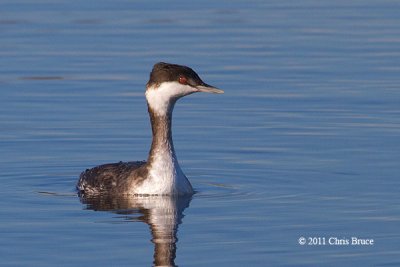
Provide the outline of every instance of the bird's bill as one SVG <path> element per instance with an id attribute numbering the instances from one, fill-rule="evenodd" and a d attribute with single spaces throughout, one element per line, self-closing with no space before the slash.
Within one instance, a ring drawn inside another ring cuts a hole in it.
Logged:
<path id="1" fill-rule="evenodd" d="M 196 86 L 196 89 L 200 92 L 212 93 L 216 94 L 220 94 L 224 93 L 224 91 L 212 86 L 207 84 L 202 84 L 204 85 L 200 85 Z"/>

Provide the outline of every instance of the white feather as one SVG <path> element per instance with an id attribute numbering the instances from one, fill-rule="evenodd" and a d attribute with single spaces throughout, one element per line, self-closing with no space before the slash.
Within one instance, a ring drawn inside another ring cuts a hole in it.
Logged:
<path id="1" fill-rule="evenodd" d="M 154 160 L 149 171 L 149 176 L 139 187 L 135 188 L 132 194 L 144 194 L 157 195 L 190 194 L 194 192 L 191 185 L 181 169 L 174 153 L 169 149 L 161 150 L 156 151 Z"/>
<path id="2" fill-rule="evenodd" d="M 153 110 L 155 112 L 159 115 L 166 115 L 170 108 L 173 108 L 173 101 L 179 98 L 197 91 L 196 89 L 188 85 L 183 85 L 177 82 L 163 82 L 161 85 L 153 87 L 148 88 L 146 91 L 146 98 L 149 105 Z"/>
<path id="3" fill-rule="evenodd" d="M 152 151 L 154 156 L 149 171 L 149 176 L 139 187 L 133 188 L 132 194 L 170 195 L 175 194 L 193 194 L 193 188 L 181 169 L 171 144 L 164 143 L 162 146 L 155 148 L 156 150 Z M 177 82 L 163 82 L 160 86 L 148 88 L 146 92 L 146 99 L 151 109 L 159 116 L 170 116 L 176 99 L 195 92 L 195 89 L 187 85 L 183 85 Z"/>

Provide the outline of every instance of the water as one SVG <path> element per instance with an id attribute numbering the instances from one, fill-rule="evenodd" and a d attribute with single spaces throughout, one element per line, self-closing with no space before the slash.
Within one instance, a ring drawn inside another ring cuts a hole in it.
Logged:
<path id="1" fill-rule="evenodd" d="M 3 0 L 0 4 L 0 165 L 1 173 L 0 252 L 1 266 L 151 266 L 156 257 L 164 258 L 181 266 L 399 266 L 400 235 L 399 231 L 400 211 L 399 189 L 400 127 L 400 26 L 399 3 L 395 1 L 220 1 L 216 2 L 158 1 L 17 1 Z M 192 66 L 206 82 L 226 90 L 224 95 L 196 94 L 180 100 L 175 109 L 173 130 L 175 147 L 183 169 L 198 192 L 192 199 L 166 199 L 142 200 L 126 199 L 80 200 L 73 190 L 80 171 L 102 163 L 145 159 L 150 145 L 150 129 L 143 92 L 152 65 L 160 60 Z M 375 240 L 373 245 L 330 245 L 329 237 L 345 240 L 355 237 Z M 298 245 L 299 237 L 318 237 L 321 245 Z"/>

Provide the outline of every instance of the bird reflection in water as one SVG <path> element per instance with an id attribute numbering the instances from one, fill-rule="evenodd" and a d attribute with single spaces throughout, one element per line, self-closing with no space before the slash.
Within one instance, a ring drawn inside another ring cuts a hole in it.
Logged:
<path id="1" fill-rule="evenodd" d="M 154 266 L 176 266 L 174 262 L 175 260 L 177 247 L 176 246 L 178 225 L 182 223 L 183 211 L 189 206 L 192 196 L 121 196 L 117 197 L 113 196 L 94 196 L 86 197 L 81 194 L 80 199 L 82 203 L 87 205 L 87 209 L 98 211 L 109 211 L 117 214 L 130 215 L 137 221 L 141 221 L 149 225 L 154 245 Z"/>

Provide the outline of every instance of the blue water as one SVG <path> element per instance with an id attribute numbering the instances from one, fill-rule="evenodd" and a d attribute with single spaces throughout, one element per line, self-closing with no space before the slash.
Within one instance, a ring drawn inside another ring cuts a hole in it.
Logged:
<path id="1" fill-rule="evenodd" d="M 0 179 L 0 266 L 151 266 L 157 254 L 155 248 L 160 239 L 154 238 L 154 224 L 167 225 L 178 232 L 164 236 L 177 256 L 166 256 L 178 266 L 400 266 L 400 163 L 400 27 L 399 2 L 393 1 L 150 1 L 20 1 L 2 0 L 0 4 Z M 144 95 L 144 88 L 153 63 L 163 61 L 187 65 L 195 69 L 206 82 L 225 90 L 225 95 L 195 94 L 180 100 L 175 109 L 173 127 L 174 143 L 182 168 L 198 192 L 191 199 L 181 200 L 156 199 L 145 203 L 130 199 L 81 201 L 73 189 L 81 171 L 103 163 L 145 159 L 151 142 L 151 133 Z M 354 237 L 375 240 L 373 245 L 333 245 L 328 242 L 331 237 L 344 240 Z M 309 245 L 308 238 L 325 239 L 325 244 Z M 307 244 L 299 245 L 299 237 L 306 237 Z M 156 213 L 158 222 L 151 221 Z"/>

